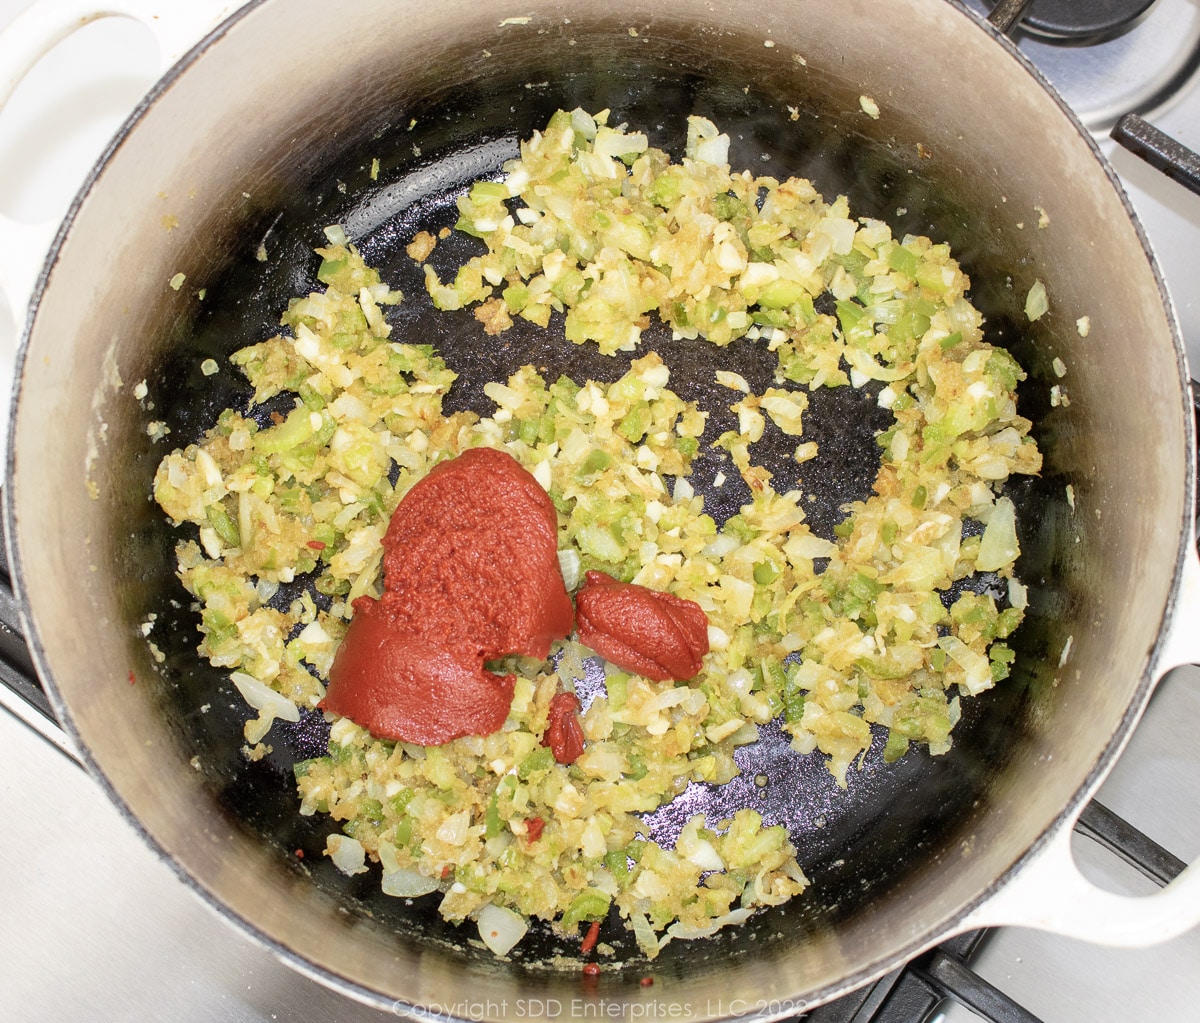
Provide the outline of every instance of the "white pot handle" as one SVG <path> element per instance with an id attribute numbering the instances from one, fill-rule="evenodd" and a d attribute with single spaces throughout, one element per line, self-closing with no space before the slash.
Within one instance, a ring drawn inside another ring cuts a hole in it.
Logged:
<path id="1" fill-rule="evenodd" d="M 1195 861 L 1165 887 L 1149 896 L 1119 895 L 1096 886 L 1080 872 L 1071 850 L 1072 822 L 1066 823 L 1010 883 L 962 921 L 961 931 L 998 926 L 1025 926 L 1097 944 L 1119 947 L 1145 947 L 1168 941 L 1200 924 L 1200 860 Z"/>
<path id="2" fill-rule="evenodd" d="M 1190 536 L 1182 574 L 1176 607 L 1164 641 L 1159 660 L 1159 670 L 1164 673 L 1168 670 L 1186 664 L 1200 664 L 1200 557 L 1198 557 L 1196 536 L 1193 532 Z"/>
<path id="3" fill-rule="evenodd" d="M 1121 895 L 1097 887 L 1081 873 L 1070 848 L 1075 819 L 1066 820 L 1015 878 L 967 917 L 960 926 L 963 931 L 1002 925 L 1025 926 L 1102 945 L 1125 947 L 1144 947 L 1168 941 L 1200 925 L 1200 857 L 1162 889 L 1148 896 Z M 1200 663 L 1200 560 L 1197 556 L 1195 537 L 1191 532 L 1177 601 L 1158 661 L 1159 676 L 1183 664 Z"/>
<path id="4" fill-rule="evenodd" d="M 6 103 L 23 77 L 57 44 L 88 23 L 107 16 L 130 17 L 142 23 L 157 38 L 163 72 L 245 0 L 51 0 L 38 0 L 12 20 L 0 34 L 0 106 Z M 18 322 L 24 315 L 58 225 L 56 221 L 27 224 L 0 215 L 0 285 Z"/>

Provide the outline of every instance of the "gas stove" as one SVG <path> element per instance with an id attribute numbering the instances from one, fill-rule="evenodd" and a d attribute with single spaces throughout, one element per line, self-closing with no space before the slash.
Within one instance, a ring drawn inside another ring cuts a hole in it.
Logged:
<path id="1" fill-rule="evenodd" d="M 138 838 L 76 761 L 35 679 L 21 636 L 9 578 L 0 558 L 0 729 L 0 795 L 8 828 L 0 859 L 0 1002 L 31 1020 L 92 1020 L 365 1021 L 395 1017 L 354 1003 L 297 973 L 230 928 L 199 901 Z M 1135 112 L 1184 144 L 1200 150 L 1200 7 L 1195 0 L 1036 0 L 1014 38 L 1092 132 L 1121 177 L 1159 259 L 1179 314 L 1192 367 L 1200 367 L 1200 297 L 1193 283 L 1200 260 L 1200 200 L 1113 143 L 1107 134 L 1122 113 Z M 959 936 L 861 991 L 800 1018 L 809 1023 L 969 1023 L 974 1020 L 1115 1023 L 1133 1018 L 1182 1023 L 1200 1016 L 1200 930 L 1149 950 L 1107 949 L 1016 927 Z M 56 48 L 24 81 L 0 118 L 0 213 L 26 223 L 60 218 L 93 159 L 158 73 L 158 57 L 149 35 L 133 21 L 111 18 L 88 25 Z M 1164 678 L 1124 754 L 1079 823 L 1073 845 L 1081 868 L 1094 882 L 1124 893 L 1145 893 L 1164 883 L 1200 851 L 1200 756 L 1190 723 L 1200 720 L 1200 668 L 1188 667 Z M 19 316 L 0 310 L 0 359 L 12 358 Z M 29 5 L 29 0 L 0 0 L 0 27 Z M 994 5 L 986 0 L 968 0 L 981 13 Z M 467 991 L 459 1014 L 472 1015 Z"/>

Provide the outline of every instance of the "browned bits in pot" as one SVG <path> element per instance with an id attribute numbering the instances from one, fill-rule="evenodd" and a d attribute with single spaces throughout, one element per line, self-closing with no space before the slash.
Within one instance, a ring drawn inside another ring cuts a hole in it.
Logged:
<path id="1" fill-rule="evenodd" d="M 423 263 L 432 253 L 437 243 L 437 238 L 431 233 L 427 231 L 421 231 L 414 236 L 413 240 L 406 248 L 407 255 L 416 262 Z"/>

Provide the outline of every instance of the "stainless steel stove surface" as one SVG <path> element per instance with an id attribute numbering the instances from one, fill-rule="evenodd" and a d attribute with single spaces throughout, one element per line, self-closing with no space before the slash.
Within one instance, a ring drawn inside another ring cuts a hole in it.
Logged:
<path id="1" fill-rule="evenodd" d="M 0 692 L 13 714 L 0 709 L 0 802 L 7 828 L 0 855 L 0 1016 L 33 1020 L 358 1021 L 394 1018 L 345 999 L 297 973 L 236 932 L 197 899 L 141 841 L 84 771 L 55 744 L 55 728 L 36 707 L 41 695 L 21 678 L 23 648 L 3 624 L 15 620 L 0 577 L 0 676 L 11 685 Z M 813 1013 L 810 1023 L 911 1023 L 940 1019 L 960 1023 L 981 1018 L 960 1002 L 938 1000 L 945 987 L 963 989 L 959 956 L 970 955 L 975 972 L 1027 1011 L 1001 1005 L 988 1018 L 1056 1023 L 1118 1023 L 1134 1018 L 1179 1023 L 1200 1019 L 1200 930 L 1150 950 L 1105 949 L 1020 928 L 1008 928 L 959 940 L 856 997 Z M 1200 5 L 1197 0 L 1157 0 L 1133 27 L 1091 46 L 1064 45 L 1025 33 L 1019 46 L 1057 86 L 1099 139 L 1124 182 L 1162 264 L 1180 315 L 1192 366 L 1200 366 L 1200 291 L 1194 284 L 1200 259 L 1200 201 L 1102 137 L 1119 114 L 1133 108 L 1183 143 L 1200 149 Z M 0 116 L 0 214 L 26 221 L 56 220 L 104 143 L 158 72 L 153 41 L 133 22 L 106 18 L 69 38 L 38 66 Z M 1184 861 L 1200 856 L 1200 750 L 1193 723 L 1200 722 L 1200 668 L 1182 668 L 1165 678 L 1126 751 L 1099 793 L 1098 801 Z M 1092 840 L 1076 835 L 1076 854 L 1086 874 L 1099 884 L 1130 893 L 1151 891 L 1156 883 Z M 16 327 L 0 308 L 0 360 L 15 346 Z M 0 0 L 0 26 L 7 24 L 30 0 Z M 458 1015 L 482 1015 L 471 1008 L 467 991 Z M 568 1020 L 580 1013 L 565 1005 L 558 1016 Z"/>

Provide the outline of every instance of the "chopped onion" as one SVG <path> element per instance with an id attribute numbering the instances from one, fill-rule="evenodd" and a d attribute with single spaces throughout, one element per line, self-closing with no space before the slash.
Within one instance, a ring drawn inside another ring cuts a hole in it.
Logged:
<path id="1" fill-rule="evenodd" d="M 566 639 L 562 645 L 562 652 L 556 666 L 556 671 L 563 684 L 569 688 L 573 686 L 575 681 L 584 679 L 585 675 L 584 659 L 587 654 L 585 648 L 573 639 Z"/>
<path id="2" fill-rule="evenodd" d="M 993 681 L 988 658 L 974 651 L 955 635 L 938 637 L 937 645 L 949 655 L 964 671 L 964 683 L 970 695 L 975 695 L 984 690 L 992 687 Z"/>
<path id="3" fill-rule="evenodd" d="M 333 643 L 332 639 L 319 621 L 314 620 L 303 628 L 297 637 L 304 645 L 318 646 Z"/>
<path id="4" fill-rule="evenodd" d="M 436 836 L 438 840 L 453 846 L 460 846 L 465 843 L 469 834 L 471 814 L 469 810 L 464 810 L 447 817 L 437 829 Z"/>
<path id="5" fill-rule="evenodd" d="M 697 145 L 695 159 L 719 166 L 728 164 L 728 156 L 730 141 L 728 135 L 722 134 L 715 138 L 702 141 Z"/>
<path id="6" fill-rule="evenodd" d="M 837 549 L 835 544 L 810 532 L 796 532 L 789 539 L 785 547 L 786 553 L 791 557 L 799 557 L 811 559 L 831 556 Z"/>
<path id="7" fill-rule="evenodd" d="M 693 115 L 688 117 L 688 127 L 685 151 L 689 158 L 717 165 L 727 164 L 730 140 L 728 135 L 720 133 L 717 127 L 710 119 Z"/>
<path id="8" fill-rule="evenodd" d="M 665 690 L 646 702 L 644 708 L 645 712 L 650 714 L 665 710 L 683 703 L 689 696 L 692 691 L 688 686 L 682 685 Z"/>
<path id="9" fill-rule="evenodd" d="M 274 718 L 279 718 L 291 722 L 296 722 L 300 720 L 299 710 L 294 703 L 262 682 L 243 672 L 234 671 L 230 677 L 247 703 L 253 708 Z"/>
<path id="10" fill-rule="evenodd" d="M 521 916 L 509 909 L 489 903 L 479 911 L 477 922 L 480 936 L 486 946 L 497 956 L 506 955 L 523 937 L 528 929 L 527 921 Z"/>
<path id="11" fill-rule="evenodd" d="M 692 927 L 679 922 L 674 923 L 666 930 L 671 937 L 687 940 L 711 936 L 724 926 L 740 924 L 750 917 L 754 912 L 753 908 L 744 907 L 733 910 L 727 914 L 713 919 L 710 924 L 704 927 Z"/>
<path id="12" fill-rule="evenodd" d="M 726 684 L 732 691 L 740 695 L 747 694 L 750 692 L 754 684 L 754 677 L 748 669 L 741 668 L 729 673 L 726 678 Z"/>
<path id="13" fill-rule="evenodd" d="M 686 853 L 686 858 L 692 863 L 703 870 L 710 871 L 721 871 L 725 869 L 725 863 L 712 844 L 707 839 L 697 838 Z"/>
<path id="14" fill-rule="evenodd" d="M 369 869 L 365 866 L 365 849 L 356 839 L 336 833 L 328 836 L 327 841 L 327 850 L 333 862 L 342 873 L 349 875 L 353 875 L 365 872 Z"/>
<path id="15" fill-rule="evenodd" d="M 577 106 L 570 114 L 572 127 L 583 136 L 586 140 L 591 141 L 596 137 L 598 128 L 595 120 L 592 115 Z"/>
<path id="16" fill-rule="evenodd" d="M 1068 661 L 1073 643 L 1073 635 L 1070 635 L 1065 642 L 1058 662 L 1059 667 L 1063 667 Z"/>
<path id="17" fill-rule="evenodd" d="M 741 546 L 741 541 L 731 533 L 720 532 L 705 547 L 702 552 L 704 556 L 716 559 L 723 559 Z"/>
<path id="18" fill-rule="evenodd" d="M 735 372 L 722 370 L 717 370 L 715 373 L 716 382 L 731 389 L 736 390 L 744 394 L 749 394 L 751 389 L 749 385 L 743 376 Z"/>
<path id="19" fill-rule="evenodd" d="M 606 127 L 602 127 L 597 130 L 593 146 L 594 152 L 608 157 L 617 158 L 630 154 L 635 154 L 643 152 L 648 148 L 648 139 L 644 133 L 637 132 L 628 134 Z"/>
<path id="20" fill-rule="evenodd" d="M 582 562 L 578 551 L 573 548 L 567 548 L 558 550 L 558 561 L 565 587 L 569 592 L 579 587 L 582 573 Z"/>
<path id="21" fill-rule="evenodd" d="M 734 747 L 749 745 L 758 741 L 760 737 L 757 725 L 753 722 L 748 721 L 743 723 L 735 730 L 727 736 L 728 742 Z"/>
<path id="22" fill-rule="evenodd" d="M 1015 562 L 1020 550 L 1016 534 L 1015 517 L 1015 508 L 1012 501 L 1004 496 L 996 501 L 981 539 L 975 567 L 981 571 L 997 571 Z"/>
<path id="23" fill-rule="evenodd" d="M 634 909 L 629 915 L 629 920 L 639 948 L 649 959 L 657 956 L 662 947 L 670 941 L 670 934 L 660 940 L 645 914 Z"/>
<path id="24" fill-rule="evenodd" d="M 417 871 L 405 868 L 383 873 L 381 887 L 385 894 L 396 897 L 419 897 L 437 890 L 439 885 L 434 879 L 422 874 Z"/>
<path id="25" fill-rule="evenodd" d="M 802 413 L 807 409 L 808 403 L 807 396 L 802 392 L 783 391 L 776 389 L 769 389 L 762 399 L 761 406 L 786 435 L 800 436 L 803 432 Z"/>
<path id="26" fill-rule="evenodd" d="M 1028 293 L 1025 305 L 1025 312 L 1030 322 L 1038 319 L 1048 311 L 1048 300 L 1045 287 L 1039 279 L 1035 281 Z"/>

